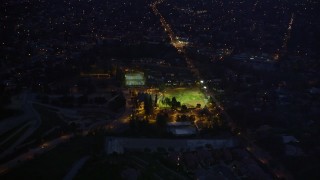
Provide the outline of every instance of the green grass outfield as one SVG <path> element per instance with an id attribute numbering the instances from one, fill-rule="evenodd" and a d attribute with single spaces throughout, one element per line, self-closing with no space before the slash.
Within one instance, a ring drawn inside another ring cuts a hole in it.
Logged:
<path id="1" fill-rule="evenodd" d="M 206 96 L 197 88 L 176 88 L 172 89 L 165 89 L 165 91 L 159 96 L 159 100 L 158 103 L 159 107 L 166 107 L 166 105 L 162 103 L 162 100 L 167 97 L 170 98 L 171 101 L 172 97 L 176 97 L 177 101 L 181 101 L 181 105 L 185 105 L 188 107 L 196 107 L 197 104 L 201 104 L 201 107 L 204 107 L 207 103 L 208 100 Z"/>

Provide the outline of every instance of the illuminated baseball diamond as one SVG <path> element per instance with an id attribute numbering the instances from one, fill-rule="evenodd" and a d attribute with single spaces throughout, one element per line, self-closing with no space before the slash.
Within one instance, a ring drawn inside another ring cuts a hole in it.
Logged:
<path id="1" fill-rule="evenodd" d="M 141 86 L 145 85 L 145 80 L 144 73 L 142 72 L 128 72 L 126 73 L 125 74 L 125 85 L 128 86 Z"/>

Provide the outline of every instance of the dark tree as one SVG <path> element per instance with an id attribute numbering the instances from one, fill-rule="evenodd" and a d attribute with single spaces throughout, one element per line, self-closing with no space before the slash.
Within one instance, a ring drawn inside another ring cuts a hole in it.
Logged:
<path id="1" fill-rule="evenodd" d="M 146 115 L 150 115 L 151 114 L 153 109 L 153 105 L 151 95 L 147 94 L 146 94 L 144 98 L 144 107 L 145 113 Z"/>
<path id="2" fill-rule="evenodd" d="M 167 123 L 169 120 L 169 115 L 166 113 L 158 113 L 156 118 L 156 122 L 159 127 L 165 127 Z"/>
<path id="3" fill-rule="evenodd" d="M 180 102 L 176 100 L 176 97 L 172 97 L 171 104 L 172 109 L 177 109 L 175 108 L 181 107 L 181 103 Z"/>
<path id="4" fill-rule="evenodd" d="M 177 102 L 176 97 L 172 97 L 172 98 L 171 102 L 173 107 L 176 106 Z"/>
<path id="5" fill-rule="evenodd" d="M 154 107 L 158 106 L 157 105 L 158 97 L 157 93 L 155 96 Z"/>
<path id="6" fill-rule="evenodd" d="M 171 101 L 167 96 L 164 100 L 164 104 L 168 105 L 166 106 L 171 106 Z"/>
<path id="7" fill-rule="evenodd" d="M 181 108 L 182 113 L 183 112 L 187 112 L 188 110 L 187 106 L 186 105 L 182 105 Z"/>

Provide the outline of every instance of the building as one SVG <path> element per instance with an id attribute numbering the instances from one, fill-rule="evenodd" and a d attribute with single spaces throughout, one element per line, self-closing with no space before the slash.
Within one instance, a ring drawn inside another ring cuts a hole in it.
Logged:
<path id="1" fill-rule="evenodd" d="M 238 141 L 234 138 L 214 139 L 169 139 L 147 138 L 133 138 L 111 137 L 106 137 L 105 150 L 107 154 L 117 153 L 121 154 L 127 151 L 143 151 L 146 149 L 153 151 L 157 151 L 160 147 L 167 150 L 171 149 L 175 151 L 191 151 L 195 150 L 200 147 L 210 146 L 214 149 L 232 148 L 238 145 Z"/>
<path id="2" fill-rule="evenodd" d="M 125 85 L 128 86 L 144 86 L 145 84 L 145 80 L 144 73 L 142 72 L 126 72 L 125 75 Z"/>
<path id="3" fill-rule="evenodd" d="M 196 133 L 196 127 L 190 124 L 192 123 L 188 122 L 169 122 L 171 123 L 167 123 L 167 128 L 168 132 L 169 132 L 176 136 L 186 136 L 195 135 Z"/>

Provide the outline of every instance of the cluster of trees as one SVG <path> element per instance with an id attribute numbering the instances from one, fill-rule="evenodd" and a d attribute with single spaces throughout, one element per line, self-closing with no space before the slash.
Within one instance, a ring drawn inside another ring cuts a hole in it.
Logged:
<path id="1" fill-rule="evenodd" d="M 149 123 L 147 119 L 140 120 L 137 116 L 133 115 L 134 116 L 131 116 L 129 123 L 131 129 L 134 130 L 135 133 L 143 131 L 147 131 L 145 130 L 149 129 L 150 125 L 149 127 Z"/>
<path id="2" fill-rule="evenodd" d="M 137 107 L 139 106 L 139 102 L 143 102 L 144 103 L 144 107 L 143 107 L 145 112 L 145 116 L 146 114 L 147 116 L 152 114 L 154 107 L 158 106 L 157 105 L 158 98 L 156 94 L 154 101 L 151 94 L 143 93 L 138 93 L 138 95 L 134 98 L 131 100 L 134 102 L 134 106 Z"/>
<path id="3" fill-rule="evenodd" d="M 188 121 L 193 122 L 195 119 L 195 115 L 191 115 L 189 116 L 184 114 L 182 115 L 178 115 L 176 119 L 177 122 L 187 122 Z"/>
<path id="4" fill-rule="evenodd" d="M 175 108 L 181 107 L 181 102 L 179 101 L 177 101 L 176 97 L 172 97 L 171 101 L 168 97 L 167 97 L 163 99 L 162 102 L 164 104 L 171 107 L 173 109 L 177 109 Z"/>
<path id="5" fill-rule="evenodd" d="M 150 115 L 153 111 L 154 104 L 153 103 L 152 98 L 150 94 L 145 94 L 144 97 L 144 107 L 145 113 L 146 115 Z"/>
<path id="6" fill-rule="evenodd" d="M 156 117 L 156 123 L 159 127 L 163 127 L 162 128 L 166 126 L 167 122 L 169 121 L 169 117 L 168 113 L 161 111 L 163 112 L 159 112 Z"/>
<path id="7" fill-rule="evenodd" d="M 164 111 L 160 111 L 156 116 L 156 124 L 150 124 L 149 121 L 148 116 L 143 117 L 145 118 L 139 117 L 134 114 L 130 117 L 129 126 L 130 124 L 130 132 L 134 133 L 136 135 L 141 135 L 146 136 L 144 135 L 153 136 L 158 136 L 163 137 L 164 134 L 165 136 L 167 132 L 166 129 L 167 122 L 169 122 L 170 118 L 168 113 Z"/>

